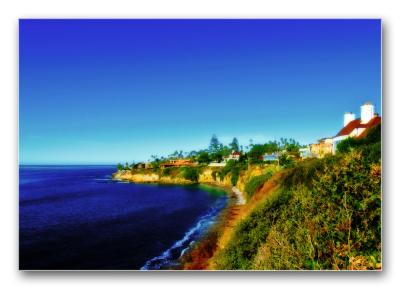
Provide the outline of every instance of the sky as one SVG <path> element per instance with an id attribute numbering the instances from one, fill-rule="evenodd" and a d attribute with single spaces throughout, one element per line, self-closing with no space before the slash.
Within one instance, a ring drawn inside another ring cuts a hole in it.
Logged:
<path id="1" fill-rule="evenodd" d="M 242 146 L 248 145 L 251 138 L 255 144 L 285 138 L 293 138 L 303 144 L 315 142 L 320 138 L 334 136 L 343 125 L 343 113 L 350 110 L 360 117 L 360 105 L 370 100 L 381 115 L 381 20 L 150 20 L 42 20 L 22 19 L 19 23 L 19 160 L 21 164 L 114 164 L 119 162 L 146 161 L 152 155 L 165 156 L 177 150 L 189 151 L 207 148 L 213 133 L 226 145 L 236 136 Z"/>

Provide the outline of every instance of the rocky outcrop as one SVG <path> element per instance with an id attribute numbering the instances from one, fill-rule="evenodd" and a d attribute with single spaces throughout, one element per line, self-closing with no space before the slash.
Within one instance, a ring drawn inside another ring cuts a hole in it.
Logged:
<path id="1" fill-rule="evenodd" d="M 159 174 L 155 173 L 132 173 L 132 171 L 128 170 L 122 170 L 113 174 L 113 179 L 118 180 L 136 183 L 154 183 L 177 184 L 188 184 L 192 183 L 192 182 L 181 177 L 160 176 Z"/>
<path id="2" fill-rule="evenodd" d="M 153 173 L 149 174 L 136 173 L 134 174 L 129 170 L 122 170 L 113 174 L 113 179 L 131 182 L 140 183 L 145 183 L 158 182 L 160 178 L 158 174 Z"/>
<path id="3" fill-rule="evenodd" d="M 266 173 L 266 167 L 254 165 L 241 172 L 235 187 L 232 186 L 231 179 L 231 174 L 229 173 L 223 178 L 219 178 L 216 173 L 216 168 L 204 168 L 199 175 L 198 183 L 204 184 L 208 184 L 226 188 L 231 188 L 233 195 L 237 195 L 238 203 L 243 204 L 247 201 L 244 192 L 246 183 L 253 177 Z M 150 183 L 173 184 L 192 184 L 193 182 L 185 179 L 181 173 L 173 175 L 165 176 L 150 170 L 146 170 L 137 172 L 133 172 L 130 170 L 122 170 L 113 174 L 113 179 L 136 183 Z M 269 166 L 268 170 L 274 169 L 274 167 Z"/>

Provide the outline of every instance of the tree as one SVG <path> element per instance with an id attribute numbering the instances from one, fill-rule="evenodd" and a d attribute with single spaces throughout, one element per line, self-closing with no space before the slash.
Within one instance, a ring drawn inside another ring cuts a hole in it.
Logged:
<path id="1" fill-rule="evenodd" d="M 212 160 L 216 161 L 217 162 L 222 162 L 224 156 L 222 151 L 218 151 L 212 155 Z"/>
<path id="2" fill-rule="evenodd" d="M 254 146 L 253 144 L 248 154 L 248 158 L 251 164 L 252 163 L 257 163 L 261 161 L 265 152 L 265 150 L 264 145 L 259 144 L 255 144 Z"/>
<path id="3" fill-rule="evenodd" d="M 206 151 L 204 151 L 200 153 L 197 159 L 199 163 L 203 164 L 207 164 L 211 162 L 211 158 L 208 152 Z"/>
<path id="4" fill-rule="evenodd" d="M 214 154 L 218 152 L 221 149 L 222 145 L 219 141 L 216 135 L 214 133 L 210 141 L 209 150 L 210 154 Z"/>
<path id="5" fill-rule="evenodd" d="M 299 157 L 299 148 L 301 147 L 299 143 L 293 139 L 292 138 L 288 139 L 284 138 L 281 138 L 280 141 L 280 149 L 282 150 L 286 150 L 287 153 L 294 156 Z"/>
<path id="6" fill-rule="evenodd" d="M 193 182 L 198 182 L 199 174 L 199 170 L 197 168 L 189 167 L 184 167 L 183 169 L 182 167 L 183 173 L 183 177 L 187 180 L 189 180 Z"/>
<path id="7" fill-rule="evenodd" d="M 268 143 L 264 144 L 264 153 L 268 153 L 269 154 L 279 151 L 279 144 L 275 141 L 269 141 Z"/>
<path id="8" fill-rule="evenodd" d="M 284 153 L 279 156 L 279 162 L 280 166 L 281 166 L 285 168 L 289 168 L 294 166 L 294 162 L 292 158 L 285 153 Z"/>
<path id="9" fill-rule="evenodd" d="M 239 143 L 236 137 L 235 136 L 230 144 L 230 148 L 234 151 L 239 151 Z"/>
<path id="10" fill-rule="evenodd" d="M 212 160 L 217 162 L 221 162 L 223 160 L 224 154 L 226 152 L 222 143 L 220 143 L 218 139 L 214 133 L 211 139 L 208 151 Z M 229 149 L 228 152 L 227 154 L 229 154 Z"/>
<path id="11" fill-rule="evenodd" d="M 120 163 L 118 163 L 117 166 L 118 171 L 124 170 L 124 166 Z"/>
<path id="12" fill-rule="evenodd" d="M 127 170 L 131 169 L 130 168 L 129 163 L 128 165 L 128 161 L 127 163 L 126 161 L 124 169 Z"/>

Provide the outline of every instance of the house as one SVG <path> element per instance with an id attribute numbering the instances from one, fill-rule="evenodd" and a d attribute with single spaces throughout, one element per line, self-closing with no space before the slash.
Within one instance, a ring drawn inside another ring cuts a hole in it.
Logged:
<path id="1" fill-rule="evenodd" d="M 134 165 L 135 170 L 136 169 L 144 169 L 146 165 L 145 163 L 141 162 L 140 162 Z"/>
<path id="2" fill-rule="evenodd" d="M 278 152 L 273 152 L 275 153 L 265 154 L 264 153 L 263 160 L 266 161 L 277 161 L 279 160 L 279 156 Z"/>
<path id="3" fill-rule="evenodd" d="M 314 157 L 314 155 L 311 151 L 311 145 L 307 145 L 306 147 L 302 148 L 299 149 L 299 153 L 301 158 L 304 159 Z"/>
<path id="4" fill-rule="evenodd" d="M 240 158 L 240 154 L 241 156 L 240 152 L 234 151 L 232 151 L 230 155 L 226 158 L 226 161 L 233 160 L 238 161 Z"/>
<path id="5" fill-rule="evenodd" d="M 320 158 L 333 153 L 333 139 L 331 138 L 322 138 L 315 144 L 311 144 L 310 149 L 312 155 Z"/>
<path id="6" fill-rule="evenodd" d="M 172 167 L 190 166 L 193 166 L 194 164 L 194 162 L 190 159 L 174 159 L 161 163 L 160 166 L 161 168 Z"/>
<path id="7" fill-rule="evenodd" d="M 150 162 L 146 162 L 148 163 L 145 163 L 144 168 L 147 169 L 152 169 L 153 167 L 153 166 Z"/>
<path id="8" fill-rule="evenodd" d="M 357 139 L 364 137 L 367 134 L 368 130 L 380 124 L 381 122 L 381 117 L 374 113 L 374 107 L 372 103 L 366 101 L 361 107 L 361 117 L 357 119 L 355 118 L 355 114 L 347 112 L 344 115 L 344 124 L 343 128 L 339 131 L 333 139 L 333 146 L 332 148 L 334 154 L 337 148 L 337 144 L 341 141 L 349 137 L 353 137 Z"/>

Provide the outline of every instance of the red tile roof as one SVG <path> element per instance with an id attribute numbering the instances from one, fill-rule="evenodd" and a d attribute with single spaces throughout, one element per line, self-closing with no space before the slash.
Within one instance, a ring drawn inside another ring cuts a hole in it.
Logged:
<path id="1" fill-rule="evenodd" d="M 349 135 L 354 129 L 359 128 L 365 128 L 365 130 L 356 138 L 360 138 L 364 137 L 369 129 L 381 123 L 381 117 L 377 116 L 373 117 L 368 123 L 364 124 L 362 124 L 360 118 L 354 120 L 350 122 L 344 127 L 342 128 L 336 136 L 342 136 Z"/>
<path id="2" fill-rule="evenodd" d="M 362 138 L 366 136 L 368 132 L 368 130 L 380 124 L 381 122 L 381 117 L 377 116 L 374 117 L 374 118 L 370 120 L 367 124 L 364 124 L 364 125 L 366 129 L 356 138 Z"/>

